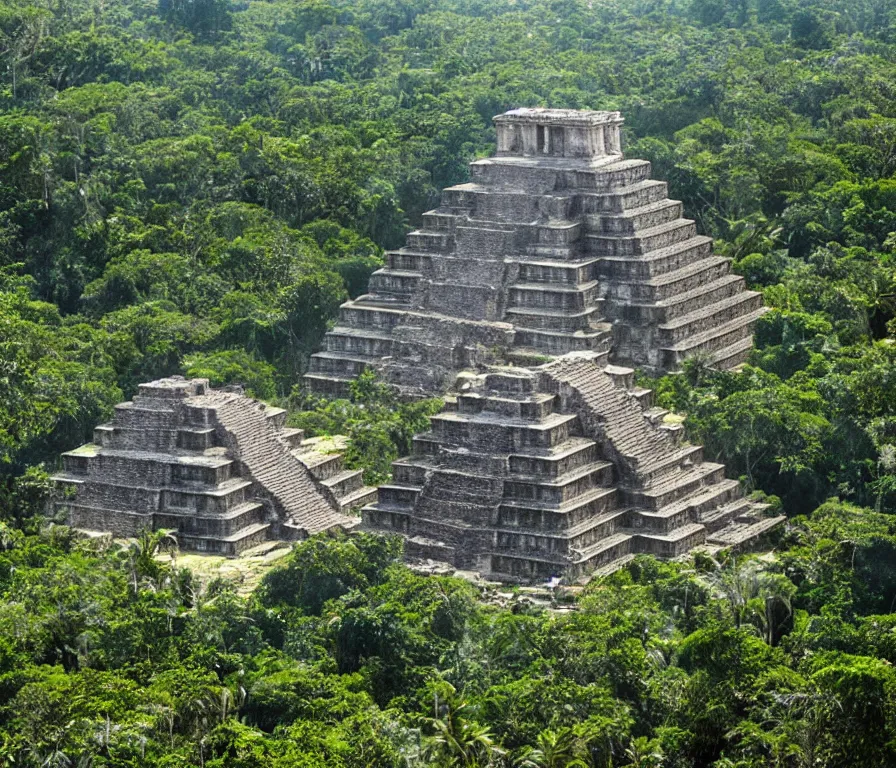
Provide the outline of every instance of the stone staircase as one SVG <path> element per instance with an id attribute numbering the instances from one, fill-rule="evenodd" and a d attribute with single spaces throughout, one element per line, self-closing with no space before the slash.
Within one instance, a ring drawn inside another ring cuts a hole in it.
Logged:
<path id="1" fill-rule="evenodd" d="M 381 487 L 378 501 L 362 509 L 364 528 L 403 534 L 408 556 L 447 562 L 457 568 L 477 570 L 494 579 L 537 581 L 560 575 L 572 582 L 614 570 L 641 552 L 674 559 L 699 546 L 725 547 L 743 543 L 779 524 L 783 518 L 765 518 L 765 507 L 744 499 L 738 482 L 724 478 L 724 466 L 703 460 L 701 447 L 680 444 L 680 434 L 658 427 L 659 412 L 650 412 L 650 393 L 632 387 L 633 371 L 617 366 L 602 367 L 599 354 L 581 353 L 535 369 L 502 368 L 470 379 L 441 413 L 431 418 L 431 431 L 414 438 L 412 455 L 393 464 L 393 483 Z"/>
<path id="2" fill-rule="evenodd" d="M 440 394 L 460 369 L 499 361 L 482 357 L 484 347 L 518 361 L 556 357 L 572 352 L 592 352 L 601 359 L 658 371 L 676 371 L 686 358 L 700 353 L 721 369 L 742 364 L 751 349 L 752 327 L 763 312 L 759 294 L 745 290 L 743 278 L 731 274 L 729 261 L 713 254 L 711 239 L 697 235 L 694 222 L 683 217 L 682 203 L 668 199 L 666 183 L 652 180 L 648 161 L 624 159 L 619 148 L 619 113 L 574 112 L 561 110 L 516 110 L 494 118 L 498 127 L 498 155 L 471 163 L 471 182 L 444 189 L 440 206 L 424 215 L 421 228 L 408 234 L 406 247 L 386 254 L 386 266 L 372 275 L 367 294 L 342 306 L 338 325 L 325 337 L 325 350 L 312 357 L 306 385 L 321 394 L 345 396 L 350 380 L 371 366 L 410 395 Z M 532 130 L 567 136 L 548 152 L 529 140 L 510 139 Z M 586 134 L 591 137 L 571 154 L 569 149 Z"/>
<path id="3" fill-rule="evenodd" d="M 360 508 L 377 500 L 377 488 L 363 484 L 363 471 L 345 469 L 342 451 L 345 447 L 345 438 L 313 438 L 303 439 L 293 451 L 293 455 L 308 468 L 312 475 L 333 493 L 343 514 L 354 515 Z"/>

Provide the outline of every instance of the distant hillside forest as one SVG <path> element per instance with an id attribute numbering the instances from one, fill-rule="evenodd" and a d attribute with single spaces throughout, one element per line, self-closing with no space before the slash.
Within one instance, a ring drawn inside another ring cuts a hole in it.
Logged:
<path id="1" fill-rule="evenodd" d="M 17 767 L 317 768 L 506 767 L 800 768 L 896 765 L 896 347 L 896 0 L 0 0 L 0 522 L 0 762 Z M 548 612 L 505 594 L 506 609 L 484 603 L 465 581 L 417 576 L 398 564 L 399 544 L 380 538 L 316 539 L 301 546 L 248 597 L 153 558 L 166 537 L 148 534 L 127 549 L 82 541 L 40 517 L 56 455 L 81 443 L 141 381 L 178 373 L 245 385 L 254 396 L 288 405 L 295 424 L 350 435 L 349 462 L 381 478 L 436 403 L 398 404 L 384 387 L 366 378 L 349 402 L 321 403 L 300 392 L 301 375 L 342 301 L 363 292 L 369 275 L 448 186 L 467 180 L 467 162 L 494 151 L 493 116 L 515 106 L 621 109 L 627 155 L 652 160 L 655 173 L 772 309 L 759 323 L 752 363 L 739 373 L 717 373 L 696 358 L 682 374 L 648 382 L 663 406 L 687 415 L 688 435 L 792 519 L 775 554 L 717 563 L 706 557 L 669 565 L 640 557 L 622 573 L 589 586 L 569 614 Z"/>

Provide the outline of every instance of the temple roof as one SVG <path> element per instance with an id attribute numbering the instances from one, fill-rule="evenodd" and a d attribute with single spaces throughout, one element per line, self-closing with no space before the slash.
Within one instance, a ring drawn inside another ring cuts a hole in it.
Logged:
<path id="1" fill-rule="evenodd" d="M 510 110 L 493 118 L 496 123 L 508 123 L 506 122 L 548 124 L 560 126 L 590 126 L 609 123 L 622 123 L 623 119 L 619 111 L 600 111 L 561 109 L 537 108 L 519 108 Z"/>

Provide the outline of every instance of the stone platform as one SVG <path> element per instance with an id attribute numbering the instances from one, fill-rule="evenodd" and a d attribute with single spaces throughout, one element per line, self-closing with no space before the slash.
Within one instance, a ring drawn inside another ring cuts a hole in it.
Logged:
<path id="1" fill-rule="evenodd" d="M 264 405 L 237 392 L 212 390 L 205 380 L 174 377 L 141 385 L 133 401 L 118 404 L 112 421 L 94 429 L 94 442 L 62 455 L 62 471 L 54 477 L 61 491 L 55 505 L 66 513 L 70 526 L 87 530 L 108 531 L 119 537 L 134 537 L 143 529 L 175 528 L 181 549 L 234 556 L 270 538 L 297 539 L 331 528 L 352 529 L 359 521 L 351 514 L 362 505 L 376 500 L 376 489 L 363 486 L 360 471 L 344 470 L 341 454 L 321 451 L 316 441 L 305 441 L 301 430 L 285 428 L 285 411 Z"/>
<path id="2" fill-rule="evenodd" d="M 783 518 L 765 516 L 766 507 L 743 498 L 739 482 L 725 478 L 723 465 L 704 460 L 701 447 L 681 443 L 681 428 L 661 424 L 663 412 L 649 405 L 649 392 L 632 387 L 632 370 L 601 366 L 599 354 L 573 354 L 538 368 L 502 368 L 464 379 L 452 408 L 431 418 L 431 431 L 414 438 L 413 455 L 393 463 L 393 483 L 379 487 L 379 500 L 363 509 L 364 528 L 404 535 L 408 557 L 446 562 L 456 568 L 476 570 L 488 578 L 509 581 L 538 581 L 557 576 L 573 581 L 617 569 L 640 552 L 673 559 L 699 546 L 725 548 L 742 545 L 781 523 Z"/>
<path id="3" fill-rule="evenodd" d="M 372 275 L 367 294 L 342 306 L 337 326 L 325 337 L 325 350 L 313 356 L 305 384 L 320 394 L 345 396 L 350 380 L 371 366 L 408 397 L 445 393 L 460 370 L 508 361 L 531 364 L 573 352 L 591 351 L 601 363 L 613 362 L 657 372 L 677 371 L 685 358 L 701 353 L 717 368 L 730 368 L 744 362 L 752 346 L 752 327 L 763 311 L 760 294 L 746 290 L 743 278 L 730 273 L 730 260 L 712 254 L 712 239 L 698 235 L 693 220 L 683 218 L 682 203 L 667 198 L 667 184 L 650 178 L 650 162 L 622 157 L 619 113 L 520 108 L 496 117 L 497 155 L 471 163 L 471 182 L 443 190 L 441 206 L 423 215 L 423 227 L 408 234 L 406 247 L 387 253 L 387 266 Z"/>

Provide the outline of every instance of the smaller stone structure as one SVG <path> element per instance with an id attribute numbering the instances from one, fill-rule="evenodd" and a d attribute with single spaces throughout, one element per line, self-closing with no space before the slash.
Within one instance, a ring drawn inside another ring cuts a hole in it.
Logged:
<path id="1" fill-rule="evenodd" d="M 405 535 L 408 556 L 445 562 L 505 581 L 536 580 L 559 576 L 574 580 L 617 569 L 639 553 L 676 558 L 697 547 L 716 549 L 740 546 L 782 522 L 783 518 L 765 516 L 765 506 L 743 498 L 739 482 L 725 478 L 723 465 L 703 460 L 702 447 L 681 443 L 681 425 L 663 426 L 664 411 L 649 406 L 650 391 L 633 387 L 631 369 L 600 366 L 594 354 L 571 354 L 539 368 L 502 368 L 467 377 L 451 408 L 431 418 L 432 430 L 413 439 L 413 455 L 393 463 L 394 482 L 380 487 L 379 500 L 363 509 L 364 527 Z"/>
<path id="2" fill-rule="evenodd" d="M 113 420 L 94 429 L 94 442 L 62 455 L 63 471 L 53 477 L 65 493 L 54 504 L 65 511 L 72 527 L 112 532 L 114 536 L 133 537 L 143 529 L 176 528 L 181 548 L 233 556 L 269 538 L 298 539 L 331 528 L 350 528 L 358 523 L 351 510 L 376 499 L 376 489 L 363 486 L 360 472 L 344 470 L 341 455 L 322 453 L 314 441 L 304 441 L 302 430 L 285 428 L 285 411 L 248 398 L 238 391 L 211 390 L 207 380 L 172 377 L 141 385 L 133 401 L 117 404 Z"/>

